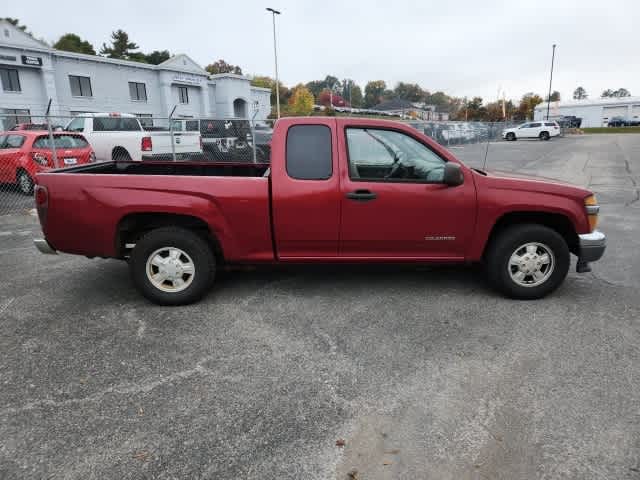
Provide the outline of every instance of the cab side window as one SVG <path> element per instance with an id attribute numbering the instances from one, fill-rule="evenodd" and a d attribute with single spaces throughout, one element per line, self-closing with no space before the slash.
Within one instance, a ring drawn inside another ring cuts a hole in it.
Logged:
<path id="1" fill-rule="evenodd" d="M 391 130 L 363 128 L 347 128 L 346 133 L 348 151 L 349 173 L 351 180 L 362 181 L 413 182 L 426 183 L 442 183 L 446 161 L 420 142 L 405 133 Z"/>
<path id="2" fill-rule="evenodd" d="M 324 125 L 296 125 L 289 128 L 286 141 L 286 170 L 289 177 L 302 180 L 326 180 L 332 176 L 332 151 L 331 132 L 330 128 Z"/>
<path id="3" fill-rule="evenodd" d="M 66 129 L 67 131 L 78 132 L 82 132 L 84 129 L 84 125 L 85 119 L 81 117 L 80 118 L 76 118 L 71 121 L 68 125 Z"/>

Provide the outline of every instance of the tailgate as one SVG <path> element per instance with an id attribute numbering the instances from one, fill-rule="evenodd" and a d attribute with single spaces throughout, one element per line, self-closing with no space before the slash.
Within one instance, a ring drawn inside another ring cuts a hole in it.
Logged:
<path id="1" fill-rule="evenodd" d="M 176 153 L 201 153 L 202 151 L 200 143 L 200 132 L 174 132 L 174 143 Z M 171 140 L 171 132 L 153 132 L 151 134 L 153 146 L 152 154 L 157 154 L 172 153 Z"/>

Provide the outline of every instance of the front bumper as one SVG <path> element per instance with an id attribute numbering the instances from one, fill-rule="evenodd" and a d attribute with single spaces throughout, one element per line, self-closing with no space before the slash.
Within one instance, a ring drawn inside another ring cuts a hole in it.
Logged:
<path id="1" fill-rule="evenodd" d="M 606 235 L 598 230 L 594 230 L 592 233 L 579 235 L 579 261 L 584 262 L 593 262 L 599 260 L 603 255 L 606 248 Z"/>

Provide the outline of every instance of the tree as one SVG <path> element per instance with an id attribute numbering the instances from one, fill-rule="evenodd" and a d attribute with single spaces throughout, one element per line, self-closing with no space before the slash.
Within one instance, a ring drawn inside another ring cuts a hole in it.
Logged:
<path id="1" fill-rule="evenodd" d="M 553 102 L 561 101 L 560 100 L 560 92 L 558 91 L 553 91 L 550 97 L 550 101 Z"/>
<path id="2" fill-rule="evenodd" d="M 99 54 L 109 57 L 110 58 L 130 60 L 132 59 L 136 60 L 140 58 L 142 52 L 132 52 L 139 48 L 137 44 L 129 40 L 129 35 L 124 31 L 120 29 L 111 33 L 111 46 L 107 46 L 104 42 Z"/>
<path id="3" fill-rule="evenodd" d="M 251 85 L 253 86 L 271 89 L 271 98 L 270 100 L 272 105 L 275 105 L 276 101 L 275 88 L 275 80 L 268 76 L 254 76 L 251 81 Z M 279 81 L 279 96 L 281 105 L 287 104 L 287 102 L 291 95 L 291 91 Z"/>
<path id="4" fill-rule="evenodd" d="M 155 50 L 150 53 L 145 55 L 146 63 L 157 65 L 169 59 L 172 56 L 168 50 L 157 51 L 159 50 Z"/>
<path id="5" fill-rule="evenodd" d="M 309 115 L 313 111 L 314 99 L 313 94 L 304 85 L 300 84 L 293 88 L 293 92 L 289 100 L 289 112 L 294 115 Z"/>
<path id="6" fill-rule="evenodd" d="M 228 63 L 222 59 L 220 59 L 212 64 L 206 65 L 205 70 L 211 74 L 216 74 L 231 73 L 239 75 L 243 75 L 241 67 L 234 65 Z"/>
<path id="7" fill-rule="evenodd" d="M 28 33 L 26 29 L 28 28 L 24 25 L 20 25 L 19 19 L 10 17 L 4 17 L 4 20 L 11 24 L 22 31 Z"/>
<path id="8" fill-rule="evenodd" d="M 602 98 L 613 97 L 614 95 L 614 91 L 610 89 L 606 89 L 608 90 L 604 90 L 601 95 Z"/>
<path id="9" fill-rule="evenodd" d="M 93 46 L 90 42 L 83 40 L 77 35 L 72 33 L 66 33 L 59 38 L 53 45 L 53 48 L 60 50 L 91 55 L 96 55 L 96 52 Z"/>
<path id="10" fill-rule="evenodd" d="M 434 105 L 442 107 L 449 104 L 452 99 L 442 91 L 438 91 L 430 95 L 428 92 L 426 92 L 425 101 L 428 104 Z"/>
<path id="11" fill-rule="evenodd" d="M 359 108 L 363 106 L 363 96 L 361 88 L 359 86 L 354 84 L 351 89 L 350 94 L 350 99 L 351 103 L 351 107 L 355 108 Z"/>
<path id="12" fill-rule="evenodd" d="M 613 96 L 616 97 L 627 97 L 631 96 L 631 94 L 627 89 L 623 88 L 620 88 L 613 92 L 614 93 Z"/>
<path id="13" fill-rule="evenodd" d="M 398 83 L 394 89 L 394 93 L 396 97 L 412 102 L 419 102 L 424 100 L 426 92 L 417 84 L 406 83 L 402 82 L 398 82 Z"/>
<path id="14" fill-rule="evenodd" d="M 537 105 L 543 102 L 543 98 L 534 93 L 531 92 L 524 95 L 523 96 L 518 107 L 517 114 L 518 118 L 522 120 L 532 119 L 534 114 L 534 110 Z"/>
<path id="15" fill-rule="evenodd" d="M 369 81 L 365 87 L 364 106 L 368 108 L 372 107 L 380 103 L 383 94 L 386 89 L 386 83 L 382 80 L 377 80 L 375 81 Z"/>
<path id="16" fill-rule="evenodd" d="M 574 90 L 573 95 L 573 99 L 577 100 L 581 100 L 589 98 L 588 97 L 588 95 L 586 91 L 582 86 L 579 86 Z"/>

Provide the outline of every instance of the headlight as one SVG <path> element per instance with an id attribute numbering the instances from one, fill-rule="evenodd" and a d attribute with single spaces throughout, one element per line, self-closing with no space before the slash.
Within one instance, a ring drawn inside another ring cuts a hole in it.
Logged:
<path id="1" fill-rule="evenodd" d="M 587 213 L 591 232 L 596 229 L 598 222 L 599 206 L 595 195 L 590 195 L 589 197 L 585 198 L 584 202 L 586 211 Z"/>

